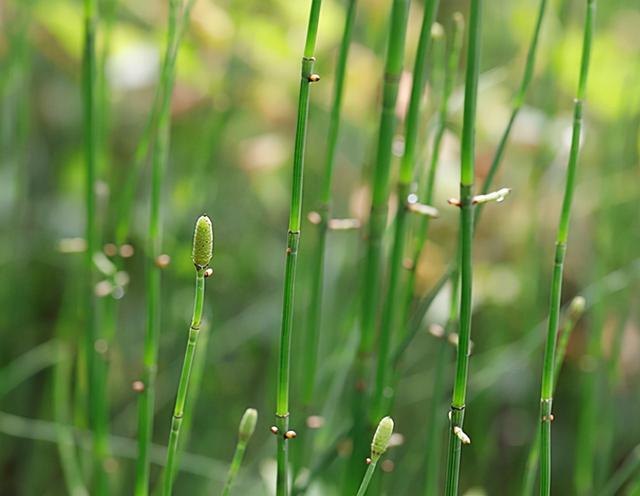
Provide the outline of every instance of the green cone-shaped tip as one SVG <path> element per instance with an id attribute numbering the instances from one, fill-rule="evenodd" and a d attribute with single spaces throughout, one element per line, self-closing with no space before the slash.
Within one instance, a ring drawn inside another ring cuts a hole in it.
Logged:
<path id="1" fill-rule="evenodd" d="M 382 419 L 379 424 L 374 435 L 371 447 L 371 458 L 375 460 L 379 458 L 386 450 L 394 428 L 394 423 L 391 417 L 387 416 Z"/>
<path id="2" fill-rule="evenodd" d="M 245 412 L 240 422 L 239 429 L 239 439 L 245 442 L 249 440 L 254 433 L 257 421 L 258 414 L 257 410 L 252 408 L 248 408 Z"/>
<path id="3" fill-rule="evenodd" d="M 192 258 L 195 265 L 200 268 L 206 267 L 209 263 L 213 254 L 213 229 L 211 221 L 206 215 L 202 215 L 197 220 L 194 233 Z"/>

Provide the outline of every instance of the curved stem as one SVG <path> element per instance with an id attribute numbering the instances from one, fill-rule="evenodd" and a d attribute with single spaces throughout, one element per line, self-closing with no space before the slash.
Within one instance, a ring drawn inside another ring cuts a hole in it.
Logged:
<path id="1" fill-rule="evenodd" d="M 551 492 L 551 432 L 552 408 L 555 370 L 556 339 L 558 320 L 561 302 L 562 280 L 572 200 L 575 187 L 575 180 L 580 144 L 582 124 L 583 102 L 585 94 L 591 48 L 595 8 L 595 0 L 587 0 L 587 4 L 580 73 L 577 95 L 574 107 L 574 117 L 572 137 L 563 201 L 556 241 L 554 264 L 550 296 L 548 325 L 543 365 L 540 404 L 540 452 L 541 456 L 540 469 L 540 496 L 548 496 Z"/>
<path id="2" fill-rule="evenodd" d="M 172 490 L 175 472 L 174 465 L 177 454 L 179 438 L 184 415 L 185 407 L 190 379 L 202 317 L 203 309 L 205 284 L 204 267 L 196 270 L 196 278 L 195 293 L 193 313 L 191 324 L 189 330 L 188 340 L 177 393 L 171 425 L 170 434 L 167 452 L 167 461 L 164 472 L 163 495 L 168 496 L 172 495 Z"/>

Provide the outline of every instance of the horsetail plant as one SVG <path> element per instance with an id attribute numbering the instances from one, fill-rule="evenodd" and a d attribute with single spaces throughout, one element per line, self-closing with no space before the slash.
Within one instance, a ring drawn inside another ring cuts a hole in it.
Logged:
<path id="1" fill-rule="evenodd" d="M 321 320 L 321 314 L 323 294 L 324 266 L 328 227 L 331 216 L 332 190 L 332 180 L 341 119 L 342 102 L 347 62 L 356 14 L 357 0 L 348 0 L 347 10 L 342 38 L 337 59 L 334 88 L 334 93 L 327 139 L 327 149 L 319 209 L 318 241 L 312 256 L 314 271 L 311 280 L 309 303 L 308 331 L 305 340 L 305 356 L 307 361 L 304 371 L 303 386 L 303 403 L 305 407 L 310 407 L 314 394 L 315 378 L 317 362 L 317 349 Z"/>
<path id="2" fill-rule="evenodd" d="M 386 451 L 394 429 L 394 423 L 391 417 L 385 416 L 379 423 L 372 440 L 371 447 L 371 457 L 367 459 L 368 466 L 357 493 L 357 496 L 364 496 L 366 493 L 370 482 L 373 476 L 375 469 L 380 458 Z"/>
<path id="3" fill-rule="evenodd" d="M 86 219 L 86 237 L 87 243 L 85 257 L 88 284 L 86 298 L 85 366 L 89 379 L 88 404 L 87 404 L 89 424 L 94 435 L 93 452 L 94 490 L 97 495 L 107 494 L 108 490 L 108 483 L 105 465 L 109 450 L 108 445 L 108 406 L 106 384 L 106 357 L 102 346 L 97 346 L 101 340 L 101 328 L 97 320 L 97 303 L 94 288 L 96 277 L 93 258 L 98 249 L 99 239 L 95 190 L 98 162 L 98 125 L 99 114 L 95 89 L 97 77 L 96 33 L 98 20 L 98 8 L 96 0 L 84 0 L 84 41 L 83 64 L 83 118 L 85 131 L 84 146 L 86 173 L 85 195 Z"/>
<path id="4" fill-rule="evenodd" d="M 487 194 L 490 190 L 495 176 L 502 161 L 508 140 L 517 117 L 524 103 L 525 99 L 534 71 L 538 45 L 542 24 L 546 9 L 547 0 L 540 0 L 539 6 L 534 28 L 528 50 L 524 71 L 520 85 L 515 97 L 511 114 L 497 147 L 487 174 L 481 188 L 481 194 Z M 475 223 L 479 220 L 482 208 L 482 206 L 477 209 Z"/>
<path id="5" fill-rule="evenodd" d="M 460 266 L 460 318 L 455 377 L 450 414 L 450 426 L 445 494 L 449 496 L 457 496 L 460 464 L 461 445 L 470 443 L 470 438 L 462 431 L 465 409 L 468 371 L 472 310 L 472 256 L 474 205 L 473 201 L 475 129 L 480 51 L 482 0 L 472 0 L 470 12 L 463 122 L 461 152 L 460 197 Z"/>
<path id="6" fill-rule="evenodd" d="M 552 276 L 547 333 L 545 347 L 542 376 L 540 410 L 540 430 L 541 434 L 540 445 L 540 496 L 548 496 L 551 491 L 551 423 L 553 419 L 552 409 L 553 393 L 554 388 L 556 345 L 556 333 L 560 308 L 564 262 L 566 251 L 570 216 L 581 138 L 583 114 L 583 102 L 585 96 L 594 26 L 595 0 L 587 0 L 580 70 L 577 93 L 574 105 L 574 115 L 572 135 L 563 201 L 559 224 L 556 238 L 553 275 Z"/>
<path id="7" fill-rule="evenodd" d="M 243 415 L 240 422 L 238 436 L 238 440 L 225 485 L 222 494 L 224 496 L 229 496 L 236 476 L 241 466 L 248 441 L 252 436 L 255 430 L 258 414 L 256 410 L 252 408 L 248 408 Z"/>
<path id="8" fill-rule="evenodd" d="M 355 390 L 353 398 L 353 441 L 354 447 L 348 469 L 349 490 L 359 482 L 359 460 L 363 454 L 367 436 L 368 418 L 364 408 L 369 361 L 373 349 L 375 334 L 375 327 L 380 289 L 380 279 L 382 255 L 382 244 L 387 218 L 387 207 L 390 189 L 389 179 L 392 156 L 392 147 L 396 124 L 395 110 L 403 65 L 409 6 L 409 0 L 394 0 L 392 6 L 382 94 L 382 108 L 379 126 L 375 168 L 374 172 L 368 232 L 366 240 L 366 250 L 362 291 L 359 344 L 355 364 Z"/>
<path id="9" fill-rule="evenodd" d="M 452 28 L 450 38 L 450 44 L 445 66 L 442 98 L 438 115 L 429 168 L 419 191 L 419 196 L 425 204 L 432 205 L 436 174 L 440 157 L 441 144 L 447 127 L 449 108 L 449 102 L 455 83 L 462 45 L 464 30 L 464 19 L 461 13 L 457 12 L 453 16 Z M 409 323 L 410 309 L 415 297 L 416 268 L 428 236 L 428 230 L 430 223 L 430 216 L 422 216 L 410 248 L 410 257 L 408 276 L 405 285 L 405 297 L 401 328 L 405 334 Z"/>
<path id="10" fill-rule="evenodd" d="M 169 155 L 170 121 L 170 105 L 175 73 L 175 66 L 172 60 L 172 53 L 176 49 L 178 16 L 182 6 L 181 0 L 170 0 L 168 29 L 160 83 L 162 90 L 157 125 L 155 129 L 152 162 L 150 212 L 146 244 L 146 268 L 145 272 L 147 305 L 146 328 L 144 344 L 142 381 L 143 387 L 138 404 L 138 456 L 136 464 L 135 496 L 144 496 L 148 494 L 149 482 L 149 452 L 153 429 L 155 390 L 159 336 L 159 310 L 161 283 L 161 271 L 164 265 L 160 261 L 162 242 L 161 200 L 163 179 Z"/>
<path id="11" fill-rule="evenodd" d="M 205 284 L 205 278 L 211 274 L 209 264 L 213 255 L 213 229 L 211 221 L 206 215 L 202 215 L 197 220 L 194 232 L 192 258 L 196 272 L 195 295 L 192 319 L 189 330 L 188 341 L 180 377 L 171 424 L 163 486 L 163 495 L 168 496 L 172 494 L 175 461 L 187 397 L 190 378 L 199 334 L 203 311 Z"/>
<path id="12" fill-rule="evenodd" d="M 404 248 L 408 221 L 409 205 L 417 202 L 414 195 L 410 196 L 416 160 L 415 153 L 418 134 L 420 110 L 426 76 L 426 65 L 432 38 L 432 27 L 438 8 L 439 0 L 428 0 L 425 5 L 420 35 L 414 65 L 413 81 L 407 115 L 405 143 L 404 153 L 401 161 L 399 177 L 397 186 L 398 206 L 395 218 L 394 240 L 391 254 L 387 295 L 383 308 L 379 339 L 372 412 L 374 418 L 378 418 L 384 406 L 384 392 L 388 384 L 388 358 L 391 342 L 391 332 L 396 323 L 397 296 L 400 286 L 403 267 Z"/>
<path id="13" fill-rule="evenodd" d="M 276 496 L 288 496 L 288 468 L 289 412 L 290 361 L 291 336 L 293 327 L 293 316 L 297 258 L 301 232 L 301 217 L 303 186 L 304 158 L 309 105 L 310 84 L 320 79 L 314 72 L 315 59 L 314 55 L 322 0 L 312 0 L 301 67 L 301 76 L 297 116 L 297 123 L 294 150 L 292 191 L 288 226 L 282 314 L 275 421 L 276 419 L 276 428 L 279 433 L 277 443 L 277 471 Z"/>
<path id="14" fill-rule="evenodd" d="M 576 296 L 571 302 L 568 309 L 565 322 L 558 336 L 557 347 L 554 369 L 554 392 L 557 385 L 558 379 L 564 360 L 569 340 L 572 333 L 578 321 L 584 312 L 586 305 L 586 300 L 581 296 Z M 540 429 L 536 429 L 535 437 L 528 454 L 523 482 L 522 496 L 529 496 L 533 495 L 534 488 L 540 453 Z"/>

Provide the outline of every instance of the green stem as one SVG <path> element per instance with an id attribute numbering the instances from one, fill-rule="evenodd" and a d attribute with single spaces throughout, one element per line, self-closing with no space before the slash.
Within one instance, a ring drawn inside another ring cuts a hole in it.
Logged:
<path id="1" fill-rule="evenodd" d="M 415 153 L 419 124 L 420 105 L 426 78 L 426 64 L 432 37 L 431 30 L 438 8 L 439 0 L 429 0 L 425 6 L 424 13 L 414 67 L 413 81 L 407 116 L 405 144 L 405 149 L 400 168 L 399 180 L 397 185 L 398 207 L 395 219 L 394 237 L 390 263 L 390 269 L 387 296 L 384 301 L 379 339 L 374 391 L 373 395 L 372 418 L 377 419 L 381 417 L 385 407 L 384 392 L 389 386 L 388 381 L 389 353 L 391 345 L 391 331 L 396 325 L 397 300 L 403 268 L 404 249 L 408 220 L 407 204 L 415 169 Z"/>
<path id="2" fill-rule="evenodd" d="M 222 494 L 224 496 L 229 496 L 231 492 L 231 489 L 242 462 L 246 448 L 246 441 L 238 440 L 225 485 Z"/>
<path id="3" fill-rule="evenodd" d="M 324 267 L 328 226 L 328 222 L 331 217 L 332 189 L 332 180 L 339 133 L 344 85 L 348 56 L 356 13 L 357 0 L 348 0 L 348 4 L 343 33 L 337 61 L 334 90 L 334 94 L 327 139 L 327 152 L 325 160 L 325 167 L 321 193 L 320 205 L 318 209 L 321 219 L 318 229 L 318 242 L 313 255 L 313 263 L 314 271 L 312 276 L 309 302 L 309 325 L 305 345 L 305 350 L 304 354 L 306 363 L 303 380 L 303 402 L 306 407 L 310 406 L 314 398 L 318 340 L 321 322 L 322 298 Z"/>
<path id="4" fill-rule="evenodd" d="M 297 257 L 300 238 L 305 146 L 309 106 L 309 93 L 315 62 L 314 55 L 322 0 L 312 0 L 305 45 L 302 61 L 295 142 L 294 149 L 292 191 L 288 227 L 281 330 L 276 407 L 276 425 L 280 430 L 277 443 L 277 477 L 276 492 L 277 496 L 285 496 L 289 495 L 288 478 L 288 441 L 283 434 L 288 431 L 289 417 L 289 399 L 291 336 L 293 327 L 293 318 Z"/>
<path id="5" fill-rule="evenodd" d="M 557 234 L 553 275 L 551 285 L 551 289 L 547 335 L 544 355 L 541 390 L 540 423 L 541 436 L 540 447 L 541 456 L 540 473 L 540 496 L 549 496 L 551 491 L 551 427 L 556 339 L 556 332 L 561 301 L 562 279 L 572 200 L 575 187 L 575 181 L 582 125 L 583 101 L 585 94 L 592 41 L 595 7 L 595 0 L 587 0 L 582 56 L 578 89 L 574 109 L 574 117 L 572 137 L 563 202 Z"/>
<path id="6" fill-rule="evenodd" d="M 153 154 L 151 181 L 151 204 L 147 236 L 145 276 L 146 280 L 147 314 L 144 348 L 142 381 L 145 388 L 140 395 L 138 415 L 138 456 L 136 467 L 135 496 L 147 496 L 149 487 L 149 450 L 153 429 L 155 386 L 159 337 L 159 309 L 161 285 L 161 270 L 154 262 L 161 253 L 162 246 L 161 217 L 162 181 L 168 160 L 170 125 L 170 105 L 175 73 L 175 65 L 172 55 L 174 48 L 177 55 L 176 36 L 178 15 L 181 5 L 181 0 L 170 0 L 167 39 L 160 83 L 162 89 L 158 90 L 161 95 Z"/>
<path id="7" fill-rule="evenodd" d="M 581 314 L 572 312 L 570 307 L 567 316 L 566 321 L 559 334 L 554 369 L 554 392 L 557 385 L 558 379 L 566 354 L 569 339 Z M 523 480 L 522 496 L 530 496 L 533 494 L 539 460 L 540 451 L 540 430 L 536 428 L 535 436 L 530 448 L 526 464 L 525 473 Z"/>
<path id="8" fill-rule="evenodd" d="M 375 469 L 377 465 L 377 460 L 372 460 L 368 466 L 361 483 L 356 496 L 364 496 L 366 493 L 369 485 L 374 473 Z"/>
<path id="9" fill-rule="evenodd" d="M 99 238 L 96 203 L 95 187 L 97 175 L 98 155 L 98 134 L 99 118 L 95 91 L 97 78 L 96 35 L 98 21 L 97 0 L 84 0 L 83 103 L 83 117 L 85 133 L 84 146 L 86 173 L 85 193 L 86 219 L 86 234 L 87 246 L 85 254 L 85 265 L 87 277 L 86 309 L 87 327 L 85 338 L 86 363 L 89 374 L 89 420 L 94 437 L 93 450 L 93 468 L 95 476 L 94 492 L 99 496 L 108 493 L 108 482 L 104 464 L 109 454 L 108 442 L 108 408 L 106 386 L 106 373 L 103 354 L 96 351 L 101 348 L 95 345 L 101 340 L 101 331 L 97 321 L 97 304 L 94 288 L 96 277 L 93 261 L 93 254 L 98 250 Z"/>
<path id="10" fill-rule="evenodd" d="M 451 42 L 447 58 L 444 80 L 442 100 L 438 114 L 431 158 L 428 172 L 420 189 L 419 196 L 422 202 L 429 205 L 433 204 L 433 196 L 437 169 L 439 162 L 442 140 L 446 130 L 449 108 L 449 101 L 455 84 L 464 32 L 464 22 L 461 14 L 456 13 L 452 25 Z M 420 218 L 410 251 L 411 255 L 410 267 L 406 284 L 406 291 L 404 301 L 402 328 L 405 333 L 409 324 L 410 309 L 416 297 L 416 272 L 420 257 L 427 239 L 430 222 L 430 218 L 425 216 Z"/>
<path id="11" fill-rule="evenodd" d="M 460 198 L 460 251 L 460 320 L 455 379 L 452 398 L 447 471 L 445 490 L 447 496 L 457 495 L 458 489 L 461 446 L 461 439 L 453 432 L 456 427 L 462 429 L 464 416 L 467 386 L 472 310 L 472 253 L 474 206 L 472 202 L 474 177 L 475 129 L 480 51 L 482 0 L 472 0 L 471 5 L 468 46 L 461 153 Z"/>
<path id="12" fill-rule="evenodd" d="M 182 425 L 190 378 L 202 319 L 205 284 L 205 268 L 197 268 L 193 314 L 189 331 L 188 340 L 179 382 L 172 419 L 167 454 L 167 461 L 164 474 L 163 491 L 164 496 L 171 496 L 175 472 L 173 467 L 177 455 L 179 438 Z"/>
<path id="13" fill-rule="evenodd" d="M 380 286 L 383 236 L 385 231 L 387 218 L 387 206 L 390 189 L 389 179 L 392 157 L 392 146 L 396 125 L 395 110 L 403 65 L 409 6 L 409 0 L 394 0 L 392 6 L 384 78 L 381 115 L 379 125 L 375 170 L 372 185 L 372 196 L 365 255 L 361 314 L 359 326 L 360 341 L 354 367 L 355 385 L 352 410 L 354 447 L 347 472 L 348 492 L 359 483 L 361 471 L 361 461 L 366 451 L 368 419 L 364 408 L 370 356 L 373 350 L 375 325 L 380 293 Z"/>
<path id="14" fill-rule="evenodd" d="M 502 161 L 504 154 L 513 126 L 524 103 L 527 91 L 534 74 L 535 62 L 542 23 L 545 15 L 547 0 L 540 0 L 537 17 L 528 50 L 523 76 L 517 93 L 514 100 L 512 112 L 497 147 L 487 174 L 481 188 L 481 194 L 487 194 L 490 190 L 493 184 L 493 180 Z M 481 204 L 477 209 L 475 219 L 476 224 L 479 220 L 483 206 Z"/>

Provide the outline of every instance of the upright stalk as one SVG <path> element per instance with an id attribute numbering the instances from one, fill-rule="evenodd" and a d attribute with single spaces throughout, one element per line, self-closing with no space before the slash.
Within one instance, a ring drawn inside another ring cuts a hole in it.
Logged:
<path id="1" fill-rule="evenodd" d="M 451 39 L 446 63 L 442 99 L 439 109 L 429 169 L 419 190 L 419 196 L 424 203 L 429 205 L 433 204 L 433 194 L 442 141 L 446 130 L 449 110 L 449 101 L 456 81 L 456 77 L 462 46 L 464 31 L 464 20 L 461 13 L 456 12 L 453 16 Z M 417 265 L 428 236 L 428 230 L 430 223 L 430 218 L 426 216 L 421 216 L 410 250 L 411 261 L 407 279 L 402 321 L 402 328 L 405 334 L 409 325 L 410 310 L 414 300 L 416 290 L 415 285 Z"/>
<path id="2" fill-rule="evenodd" d="M 583 297 L 577 295 L 572 301 L 568 310 L 565 323 L 563 326 L 558 338 L 556 355 L 554 369 L 554 392 L 557 385 L 559 374 L 563 364 L 570 336 L 577 322 L 580 318 L 585 309 L 586 303 Z M 540 429 L 536 429 L 535 438 L 531 445 L 527 460 L 523 483 L 522 496 L 532 496 L 533 494 L 540 453 Z"/>
<path id="3" fill-rule="evenodd" d="M 160 105 L 152 158 L 150 213 L 147 236 L 145 277 L 146 281 L 146 329 L 144 345 L 142 380 L 144 388 L 140 395 L 138 415 L 138 456 L 136 465 L 135 496 L 147 496 L 149 487 L 149 452 L 153 429 L 155 390 L 159 336 L 159 311 L 161 284 L 161 266 L 155 263 L 162 250 L 161 207 L 163 176 L 168 161 L 169 149 L 170 105 L 175 73 L 175 67 L 172 61 L 172 54 L 176 43 L 177 21 L 181 8 L 181 0 L 169 0 L 169 17 L 167 37 L 160 84 Z"/>
<path id="4" fill-rule="evenodd" d="M 457 349 L 456 370 L 450 414 L 450 425 L 447 472 L 445 490 L 446 496 L 456 496 L 458 491 L 460 459 L 462 442 L 468 443 L 469 439 L 462 430 L 465 410 L 469 357 L 472 309 L 472 251 L 474 211 L 473 196 L 476 110 L 480 52 L 482 0 L 471 0 L 465 91 L 461 152 L 460 199 L 460 313 L 459 339 Z"/>
<path id="5" fill-rule="evenodd" d="M 540 0 L 537 17 L 528 50 L 523 76 L 518 91 L 515 96 L 511 115 L 497 147 L 488 172 L 482 185 L 481 194 L 487 194 L 491 189 L 495 175 L 502 161 L 508 140 L 517 117 L 524 103 L 529 86 L 533 76 L 541 27 L 546 9 L 547 0 Z M 477 210 L 475 222 L 478 222 L 483 206 L 479 206 Z"/>
<path id="6" fill-rule="evenodd" d="M 192 258 L 196 273 L 196 278 L 194 304 L 192 318 L 188 336 L 188 340 L 179 382 L 171 425 L 164 476 L 163 491 L 164 496 L 171 496 L 174 477 L 174 463 L 177 455 L 179 439 L 187 397 L 190 378 L 193 365 L 203 312 L 205 284 L 205 277 L 209 276 L 211 272 L 208 267 L 213 254 L 213 229 L 210 219 L 206 216 L 200 216 L 197 221 L 194 233 Z"/>
<path id="7" fill-rule="evenodd" d="M 378 425 L 371 444 L 371 457 L 367 460 L 368 466 L 361 483 L 356 496 L 364 496 L 366 493 L 376 468 L 378 462 L 380 458 L 386 451 L 390 439 L 393 432 L 394 424 L 393 420 L 387 416 L 382 419 Z"/>
<path id="8" fill-rule="evenodd" d="M 360 325 L 360 339 L 355 366 L 355 392 L 353 396 L 353 450 L 347 473 L 348 491 L 357 484 L 360 477 L 360 461 L 365 452 L 365 445 L 367 437 L 368 419 L 365 410 L 365 400 L 369 361 L 373 349 L 375 334 L 375 326 L 380 290 L 380 279 L 383 237 L 387 219 L 387 206 L 390 188 L 389 179 L 392 156 L 392 146 L 396 125 L 395 111 L 400 79 L 403 67 L 404 53 L 410 0 L 393 0 L 384 77 L 381 118 L 380 118 L 375 168 L 372 183 L 372 195 L 364 267 Z"/>
<path id="9" fill-rule="evenodd" d="M 331 110 L 327 141 L 327 153 L 325 159 L 325 166 L 321 192 L 320 204 L 317 210 L 320 215 L 320 222 L 318 226 L 318 241 L 313 254 L 313 275 L 311 281 L 309 304 L 308 329 L 306 338 L 304 355 L 306 364 L 303 379 L 303 402 L 305 407 L 309 407 L 313 401 L 317 362 L 317 349 L 321 318 L 322 301 L 323 297 L 324 267 L 328 222 L 331 217 L 332 189 L 332 181 L 341 117 L 342 102 L 347 62 L 356 12 L 357 0 L 348 0 L 348 4 L 342 39 L 338 55 L 335 77 L 333 102 Z"/>
<path id="10" fill-rule="evenodd" d="M 315 60 L 314 55 L 322 0 L 312 0 L 305 45 L 302 60 L 296 131 L 294 150 L 292 192 L 288 227 L 282 317 L 276 407 L 276 425 L 279 430 L 277 445 L 277 475 L 276 492 L 277 496 L 285 496 L 289 495 L 288 478 L 288 439 L 285 435 L 289 429 L 289 398 L 291 335 L 293 327 L 293 318 L 297 257 L 300 238 L 305 145 L 309 106 L 309 92 L 311 83 L 319 79 L 313 72 Z"/>
<path id="11" fill-rule="evenodd" d="M 89 378 L 88 412 L 89 422 L 94 438 L 93 449 L 94 490 L 99 496 L 108 492 L 105 464 L 108 452 L 106 370 L 105 355 L 96 351 L 102 348 L 96 345 L 100 337 L 100 327 L 97 322 L 97 304 L 94 288 L 96 280 L 93 259 L 99 244 L 95 188 L 97 174 L 98 152 L 98 111 L 95 91 L 97 78 L 96 35 L 98 13 L 96 0 L 84 0 L 84 41 L 83 64 L 83 124 L 85 132 L 84 149 L 86 172 L 85 197 L 86 217 L 86 234 L 87 246 L 85 254 L 85 264 L 87 281 L 86 294 L 86 308 L 85 363 Z"/>
<path id="12" fill-rule="evenodd" d="M 551 491 L 551 434 L 552 408 L 556 346 L 556 333 L 561 301 L 562 279 L 572 201 L 574 190 L 582 127 L 583 101 L 585 95 L 591 49 L 595 9 L 595 0 L 587 0 L 587 4 L 582 52 L 582 56 L 578 88 L 574 106 L 574 116 L 572 138 L 568 164 L 564 195 L 556 241 L 553 276 L 552 276 L 548 324 L 542 375 L 540 413 L 541 422 L 540 427 L 541 436 L 540 447 L 541 458 L 540 469 L 540 496 L 549 496 Z"/>
<path id="13" fill-rule="evenodd" d="M 383 394 L 388 382 L 389 351 L 391 344 L 391 332 L 396 323 L 397 295 L 400 288 L 400 282 L 403 269 L 404 248 L 407 228 L 409 195 L 414 176 L 416 143 L 418 134 L 420 110 L 426 75 L 426 64 L 432 37 L 431 30 L 438 8 L 439 0 L 428 0 L 425 4 L 421 29 L 414 66 L 413 81 L 407 116 L 404 154 L 401 161 L 399 177 L 397 186 L 398 204 L 395 220 L 395 230 L 390 263 L 387 296 L 384 302 L 379 340 L 372 411 L 373 418 L 379 418 L 384 407 L 384 399 Z"/>
<path id="14" fill-rule="evenodd" d="M 257 410 L 250 408 L 245 411 L 240 423 L 238 439 L 234 455 L 223 491 L 222 496 L 229 496 L 236 476 L 240 468 L 243 459 L 247 444 L 254 432 L 257 421 Z"/>

